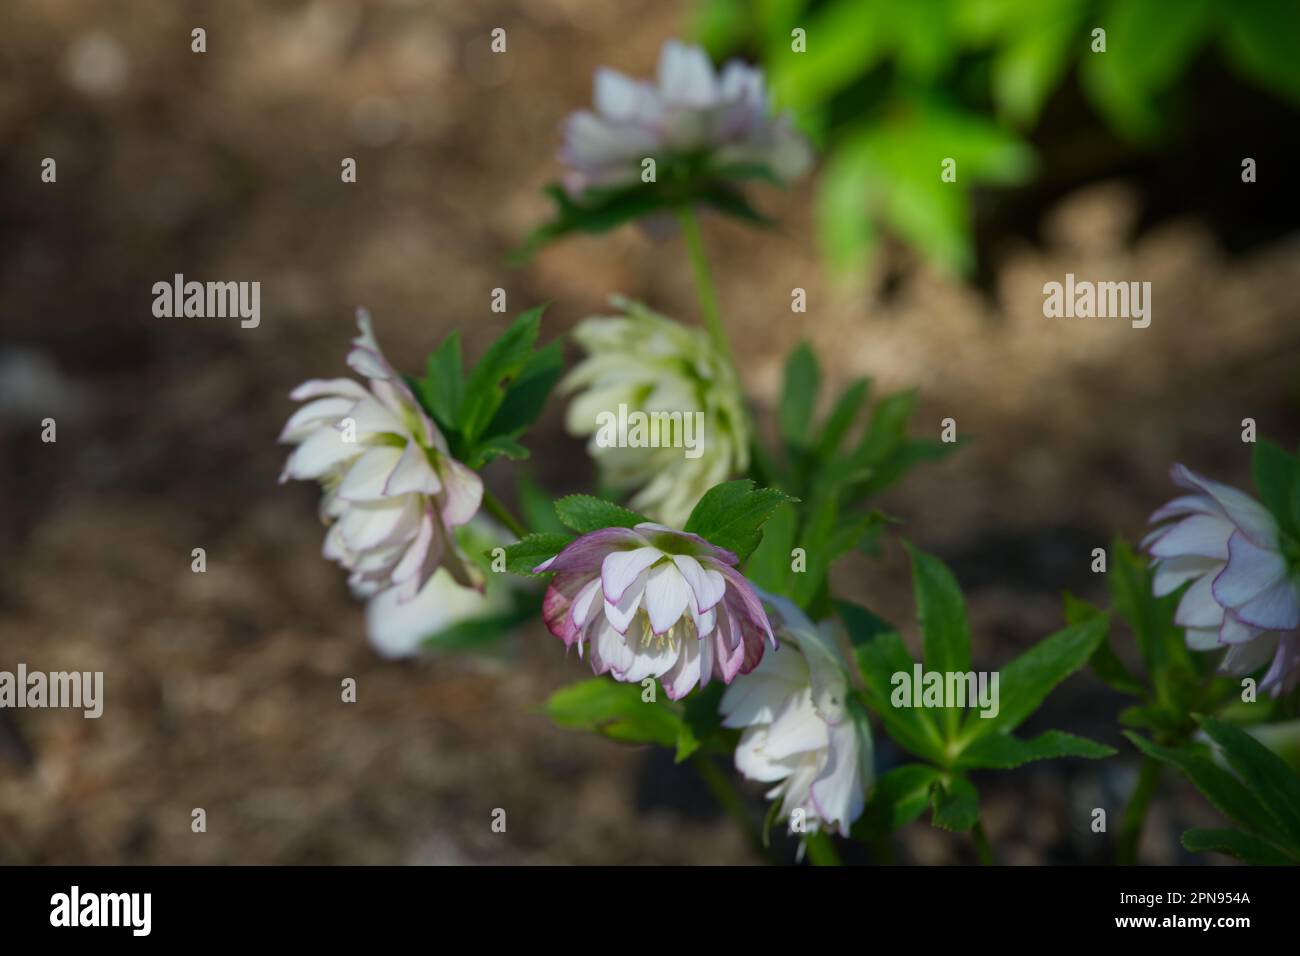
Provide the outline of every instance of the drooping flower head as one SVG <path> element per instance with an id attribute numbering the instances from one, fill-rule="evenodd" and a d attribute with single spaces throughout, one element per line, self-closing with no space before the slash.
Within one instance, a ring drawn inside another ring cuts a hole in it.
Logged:
<path id="1" fill-rule="evenodd" d="M 367 388 L 348 378 L 308 381 L 291 392 L 292 399 L 307 402 L 287 421 L 279 441 L 295 445 L 280 479 L 317 479 L 324 490 L 320 515 L 329 526 L 323 553 L 350 571 L 349 583 L 358 596 L 369 597 L 395 587 L 400 601 L 412 601 L 439 567 L 445 567 L 454 580 L 464 586 L 480 587 L 480 577 L 458 548 L 451 530 L 469 521 L 479 509 L 483 488 L 476 473 L 450 456 L 444 435 L 418 402 L 405 381 L 381 353 L 366 312 L 358 312 L 359 333 L 346 360 L 353 371 L 369 380 Z"/>
<path id="2" fill-rule="evenodd" d="M 1173 482 L 1190 492 L 1167 503 L 1151 516 L 1151 523 L 1164 523 L 1142 542 L 1154 559 L 1154 595 L 1164 596 L 1191 582 L 1176 611 L 1175 622 L 1185 629 L 1188 646 L 1199 651 L 1228 647 L 1221 669 L 1240 677 L 1270 664 L 1259 686 L 1276 696 L 1291 691 L 1300 681 L 1300 581 L 1294 561 L 1285 554 L 1276 520 L 1262 504 L 1243 492 L 1205 478 L 1178 464 L 1170 471 Z"/>
<path id="3" fill-rule="evenodd" d="M 737 556 L 697 536 L 648 521 L 631 528 L 604 528 L 581 536 L 534 570 L 554 573 L 543 604 L 543 617 L 552 633 L 589 658 L 595 674 L 609 673 L 618 681 L 638 683 L 648 677 L 659 678 L 670 698 L 675 700 L 716 678 L 726 683 L 756 667 L 764 655 L 764 640 L 775 642 L 767 617 L 752 585 L 736 570 Z"/>
<path id="4" fill-rule="evenodd" d="M 706 490 L 745 471 L 749 463 L 749 440 L 741 389 L 731 366 L 704 330 L 685 326 L 617 295 L 610 302 L 624 314 L 583 320 L 571 334 L 588 355 L 567 376 L 560 388 L 576 393 L 567 411 L 566 426 L 572 435 L 589 436 L 588 447 L 606 483 L 620 491 L 636 490 L 631 507 L 667 525 L 681 527 Z M 685 442 L 669 443 L 669 447 L 629 447 L 635 442 L 613 443 L 604 440 L 601 417 L 618 416 L 621 405 L 630 412 L 675 414 L 689 425 L 685 417 L 702 411 L 703 430 L 696 449 L 683 447 Z"/>
<path id="5" fill-rule="evenodd" d="M 848 675 L 828 622 L 819 628 L 786 598 L 763 594 L 773 626 L 781 642 L 780 649 L 765 656 L 756 669 L 738 679 L 725 691 L 720 706 L 724 726 L 745 729 L 735 754 L 736 769 L 748 779 L 775 784 L 765 796 L 780 801 L 779 817 L 788 820 L 792 831 L 815 832 L 824 826 L 845 836 L 865 807 L 865 794 L 873 779 L 873 745 L 866 717 L 850 708 Z"/>
<path id="6" fill-rule="evenodd" d="M 639 81 L 606 67 L 596 71 L 594 111 L 578 111 L 567 120 L 561 159 L 569 168 L 563 185 L 575 199 L 591 188 L 615 188 L 640 181 L 643 159 L 654 158 L 660 170 L 675 163 L 689 164 L 694 173 L 725 175 L 728 168 L 761 167 L 783 183 L 803 175 L 811 164 L 811 150 L 786 116 L 773 117 L 761 71 L 734 60 L 717 72 L 703 49 L 668 40 L 661 51 L 656 82 Z"/>

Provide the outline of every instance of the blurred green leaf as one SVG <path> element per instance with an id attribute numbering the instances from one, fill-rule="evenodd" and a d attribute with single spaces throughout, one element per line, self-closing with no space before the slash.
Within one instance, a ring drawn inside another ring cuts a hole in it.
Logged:
<path id="1" fill-rule="evenodd" d="M 557 725 L 568 728 L 587 730 L 615 740 L 633 743 L 651 743 L 669 747 L 676 746 L 681 729 L 681 717 L 676 708 L 668 702 L 644 702 L 640 684 L 619 683 L 607 678 L 594 678 L 563 688 L 550 696 L 545 711 Z"/>
<path id="2" fill-rule="evenodd" d="M 820 383 L 820 371 L 817 359 L 807 342 L 801 342 L 790 354 L 786 362 L 778 418 L 781 435 L 787 447 L 793 449 L 801 449 L 810 442 L 810 425 Z"/>
<path id="3" fill-rule="evenodd" d="M 1297 861 L 1269 842 L 1253 835 L 1232 829 L 1191 829 L 1184 832 L 1180 841 L 1186 850 L 1193 853 L 1222 852 L 1237 858 L 1248 864 L 1269 866 L 1294 865 Z"/>

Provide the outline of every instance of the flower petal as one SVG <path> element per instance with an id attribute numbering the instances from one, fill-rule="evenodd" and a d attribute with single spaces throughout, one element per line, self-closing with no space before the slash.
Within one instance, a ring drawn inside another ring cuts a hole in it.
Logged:
<path id="1" fill-rule="evenodd" d="M 684 577 L 673 563 L 667 562 L 650 569 L 645 586 L 645 605 L 652 629 L 655 634 L 664 634 L 686 614 L 687 605 L 691 597 L 691 591 Z"/>
<path id="2" fill-rule="evenodd" d="M 646 546 L 628 550 L 613 551 L 605 556 L 601 564 L 601 578 L 606 600 L 612 603 L 618 603 L 627 589 L 643 572 L 665 555 L 657 548 Z"/>

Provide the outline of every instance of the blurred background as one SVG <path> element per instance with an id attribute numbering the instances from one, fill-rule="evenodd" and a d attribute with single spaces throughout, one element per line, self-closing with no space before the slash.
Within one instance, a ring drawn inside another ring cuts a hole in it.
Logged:
<path id="1" fill-rule="evenodd" d="M 542 338 L 556 337 L 620 291 L 689 322 L 698 318 L 681 246 L 631 230 L 555 244 L 520 269 L 502 263 L 549 209 L 539 189 L 557 176 L 558 124 L 588 102 L 597 65 L 648 76 L 664 39 L 681 35 L 762 63 L 824 156 L 818 172 L 796 188 L 753 196 L 781 226 L 765 232 L 711 219 L 704 227 L 745 383 L 768 424 L 785 354 L 801 339 L 811 340 L 834 387 L 868 374 L 880 390 L 919 388 L 918 433 L 932 438 L 950 415 L 969 444 L 941 463 L 922 466 L 878 502 L 916 543 L 950 561 L 969 597 L 977 668 L 993 669 L 1061 624 L 1060 591 L 1104 599 L 1089 553 L 1117 533 L 1137 539 L 1148 513 L 1170 496 L 1170 461 L 1247 486 L 1243 417 L 1289 448 L 1300 433 L 1300 236 L 1293 198 L 1300 16 L 1293 2 L 872 2 L 596 0 L 232 0 L 196 2 L 5 0 L 0 62 L 0 669 L 104 670 L 104 717 L 57 710 L 0 712 L 0 863 L 742 863 L 756 860 L 691 771 L 667 755 L 558 729 L 539 711 L 549 692 L 589 673 L 537 624 L 487 653 L 386 663 L 366 645 L 363 607 L 349 596 L 341 570 L 323 560 L 314 486 L 275 484 L 286 452 L 274 443 L 298 381 L 341 374 L 358 304 L 370 308 L 386 352 L 410 371 L 453 328 L 474 357 L 510 320 L 489 310 L 492 288 L 507 289 L 511 313 L 550 300 Z M 1085 765 L 1054 761 L 981 781 L 986 829 L 1007 863 L 1102 862 L 1110 847 L 1088 827 L 1093 806 L 1118 814 L 1137 768 L 1113 718 L 1125 701 L 1084 673 L 1065 683 L 1024 731 L 1054 726 L 1122 746 L 1121 757 Z M 262 323 L 153 318 L 151 285 L 179 272 L 192 279 L 261 281 Z M 1153 321 L 1044 319 L 1042 285 L 1065 277 L 1152 282 Z M 836 571 L 836 586 L 917 635 L 902 550 L 890 542 L 881 560 L 855 556 Z M 529 437 L 532 476 L 550 493 L 590 489 L 595 475 L 555 402 Z M 1217 818 L 1182 781 L 1167 777 L 1148 822 L 1142 860 L 1191 863 L 1176 835 Z M 968 843 L 920 821 L 898 835 L 900 861 L 969 863 Z M 494 463 L 486 480 L 511 500 L 518 466 Z M 939 160 L 959 155 L 958 188 L 942 191 Z M 358 182 L 340 183 L 341 158 L 357 159 Z M 342 678 L 358 680 L 358 702 L 340 704 Z M 790 312 L 792 288 L 808 290 L 807 314 Z M 207 549 L 207 573 L 191 573 L 192 548 Z M 57 419 L 57 444 L 41 443 L 43 418 Z M 506 29 L 507 53 L 490 52 L 490 31 Z M 193 28 L 207 30 L 207 53 L 190 52 Z M 57 183 L 40 181 L 43 158 L 57 159 Z M 807 30 L 807 53 L 791 53 L 793 28 Z M 207 833 L 190 832 L 195 807 L 207 810 Z M 507 833 L 491 832 L 493 809 L 508 811 Z M 1095 27 L 1107 29 L 1106 53 L 1090 52 Z M 878 736 L 880 769 L 900 757 Z M 1242 183 L 1243 158 L 1256 160 L 1258 182 Z"/>

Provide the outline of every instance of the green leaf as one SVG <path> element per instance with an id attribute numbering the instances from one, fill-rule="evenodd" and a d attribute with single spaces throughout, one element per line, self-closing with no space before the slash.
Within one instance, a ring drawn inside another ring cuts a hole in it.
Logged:
<path id="1" fill-rule="evenodd" d="M 1108 635 L 1098 646 L 1090 660 L 1094 673 L 1106 684 L 1116 690 L 1138 697 L 1145 697 L 1146 686 L 1126 668 L 1113 649 Z M 1066 592 L 1064 597 L 1066 624 L 1075 625 L 1105 615 L 1101 609 Z"/>
<path id="2" fill-rule="evenodd" d="M 790 353 L 785 366 L 784 379 L 778 414 L 780 434 L 788 449 L 803 449 L 810 443 L 811 420 L 820 382 L 820 371 L 817 359 L 807 342 L 802 342 Z"/>
<path id="3" fill-rule="evenodd" d="M 521 540 L 505 548 L 506 560 L 506 570 L 511 573 L 528 576 L 534 575 L 533 568 L 541 564 L 561 551 L 572 541 L 572 537 L 566 534 L 548 533 L 536 533 L 527 536 Z"/>
<path id="4" fill-rule="evenodd" d="M 483 433 L 487 436 L 506 435 L 515 438 L 536 420 L 544 408 L 551 391 L 563 373 L 563 342 L 557 340 L 532 354 L 515 379 L 509 386 L 499 407 Z"/>
<path id="5" fill-rule="evenodd" d="M 557 725 L 568 728 L 588 730 L 622 742 L 651 743 L 671 747 L 676 745 L 680 731 L 681 717 L 673 705 L 663 702 L 643 702 L 641 685 L 620 683 L 606 678 L 595 678 L 561 689 L 550 696 L 545 711 Z"/>
<path id="6" fill-rule="evenodd" d="M 644 516 L 600 498 L 588 495 L 571 495 L 560 499 L 555 504 L 556 514 L 564 525 L 580 535 L 608 527 L 620 527 L 629 528 L 650 520 Z"/>
<path id="7" fill-rule="evenodd" d="M 816 458 L 820 461 L 829 461 L 838 453 L 844 438 L 856 417 L 870 389 L 870 379 L 861 378 L 854 381 L 841 395 L 822 428 L 816 451 Z"/>
<path id="8" fill-rule="evenodd" d="M 1294 52 L 1300 48 L 1300 21 L 1290 0 L 1238 0 L 1222 9 L 1227 19 L 1227 30 L 1223 40 L 1229 57 L 1240 71 L 1266 87 L 1288 96 L 1293 102 L 1300 101 L 1300 64 Z"/>
<path id="9" fill-rule="evenodd" d="M 466 384 L 460 420 L 461 429 L 467 441 L 473 444 L 486 433 L 487 427 L 502 404 L 505 395 L 504 386 L 515 379 L 530 362 L 533 346 L 539 334 L 541 317 L 545 306 L 539 306 L 525 312 L 489 347 L 470 374 Z"/>
<path id="10" fill-rule="evenodd" d="M 529 450 L 509 436 L 499 435 L 481 440 L 468 463 L 477 468 L 498 457 L 504 457 L 514 460 L 526 460 L 530 455 Z"/>
<path id="11" fill-rule="evenodd" d="M 972 710 L 965 722 L 963 737 L 970 741 L 1013 730 L 1035 711 L 1053 688 L 1071 674 L 1086 664 L 1106 635 L 1109 624 L 1108 616 L 1100 616 L 1065 628 L 1046 638 L 1002 668 L 1000 672 L 1000 707 L 996 716 L 984 719 Z"/>
<path id="12" fill-rule="evenodd" d="M 793 577 L 791 552 L 795 545 L 799 521 L 798 509 L 792 503 L 782 503 L 774 511 L 764 526 L 761 542 L 751 555 L 745 570 L 746 577 L 757 586 L 775 593 L 790 594 L 789 580 Z"/>
<path id="13" fill-rule="evenodd" d="M 960 769 L 1011 769 L 1032 761 L 1070 757 L 1097 759 L 1114 755 L 1116 751 L 1112 748 L 1088 739 L 1052 729 L 1029 741 L 1003 734 L 982 737 L 964 749 L 955 766 Z"/>
<path id="14" fill-rule="evenodd" d="M 835 610 L 845 625 L 871 708 L 881 719 L 889 736 L 900 746 L 917 756 L 942 764 L 947 758 L 941 735 L 929 710 L 911 707 L 895 707 L 892 702 L 893 676 L 898 673 L 912 674 L 915 663 L 906 649 L 901 636 L 894 627 L 865 608 L 845 601 L 834 601 Z"/>
<path id="15" fill-rule="evenodd" d="M 1181 841 L 1184 848 L 1193 853 L 1220 852 L 1230 855 L 1252 865 L 1295 865 L 1297 860 L 1265 840 L 1241 831 L 1230 829 L 1190 829 L 1182 835 Z"/>
<path id="16" fill-rule="evenodd" d="M 1249 734 L 1237 727 L 1213 717 L 1206 716 L 1199 719 L 1198 723 L 1206 733 L 1222 750 L 1224 757 L 1243 782 L 1272 814 L 1285 840 L 1279 840 L 1295 852 L 1300 853 L 1300 779 L 1280 757 Z"/>
<path id="17" fill-rule="evenodd" d="M 962 832 L 970 830 L 978 822 L 980 810 L 978 791 L 965 777 L 954 776 L 934 785 L 933 796 L 934 813 L 931 820 L 935 826 L 948 830 Z"/>
<path id="18" fill-rule="evenodd" d="M 1135 637 L 1158 701 L 1177 710 L 1186 710 L 1184 695 L 1193 689 L 1192 682 L 1199 680 L 1186 647 L 1184 633 L 1173 621 L 1175 607 L 1179 599 L 1176 593 L 1158 599 L 1153 596 L 1151 571 L 1122 538 L 1117 537 L 1112 544 L 1107 579 L 1113 606 L 1129 625 Z"/>
<path id="19" fill-rule="evenodd" d="M 739 479 L 714 486 L 697 503 L 686 523 L 684 530 L 698 535 L 716 546 L 732 551 L 743 563 L 757 546 L 761 538 L 763 525 L 782 502 L 797 500 L 776 489 L 768 488 L 756 489 L 750 479 Z"/>
<path id="20" fill-rule="evenodd" d="M 913 763 L 898 767 L 886 773 L 877 780 L 868 800 L 862 816 L 852 830 L 854 835 L 891 832 L 917 819 L 931 803 L 932 790 L 941 773 L 927 764 Z"/>
<path id="21" fill-rule="evenodd" d="M 924 662 L 926 670 L 947 673 L 963 673 L 971 670 L 971 639 L 963 596 L 950 570 L 938 559 L 914 548 L 910 543 L 904 542 L 912 567 L 913 588 L 918 617 L 924 641 Z M 945 707 L 940 712 L 946 738 L 951 740 L 960 726 L 962 711 L 956 707 Z"/>
<path id="22" fill-rule="evenodd" d="M 1159 745 L 1131 731 L 1125 731 L 1124 735 L 1146 755 L 1170 764 L 1182 770 L 1206 799 L 1232 820 L 1256 833 L 1270 835 L 1278 828 L 1273 814 L 1231 773 L 1215 764 L 1205 752 L 1190 745 L 1174 748 Z"/>
<path id="23" fill-rule="evenodd" d="M 1296 459 L 1279 446 L 1267 440 L 1259 440 L 1255 446 L 1252 458 L 1253 477 L 1261 501 L 1284 529 L 1294 529 L 1292 518 L 1293 493 L 1297 472 Z"/>
<path id="24" fill-rule="evenodd" d="M 1080 68 L 1081 85 L 1092 101 L 1121 133 L 1135 139 L 1148 139 L 1160 130 L 1162 117 L 1157 95 L 1169 87 L 1183 70 L 1212 22 L 1209 0 L 1186 0 L 1172 5 L 1161 0 L 1112 0 L 1104 14 L 1107 47 L 1105 53 L 1092 53 L 1089 38 L 1079 39 L 1085 47 Z"/>
<path id="25" fill-rule="evenodd" d="M 438 349 L 428 356 L 426 377 L 418 383 L 421 402 L 443 428 L 459 428 L 459 417 L 463 392 L 463 377 L 460 335 L 458 331 L 453 331 L 444 340 Z"/>

